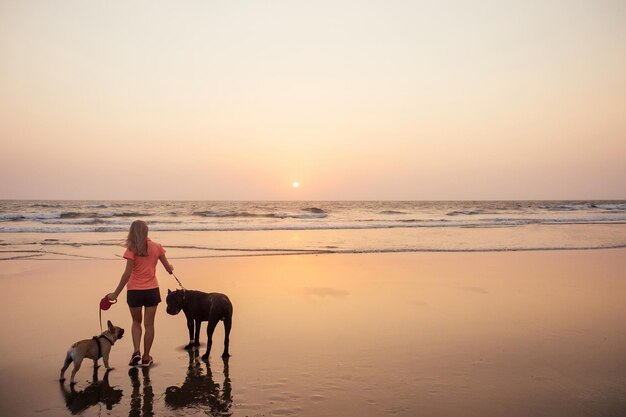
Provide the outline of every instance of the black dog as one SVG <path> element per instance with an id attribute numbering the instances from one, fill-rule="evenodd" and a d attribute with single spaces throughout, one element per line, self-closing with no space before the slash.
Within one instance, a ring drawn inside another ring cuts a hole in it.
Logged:
<path id="1" fill-rule="evenodd" d="M 187 319 L 187 324 L 190 342 L 184 349 L 191 349 L 195 346 L 199 346 L 199 340 L 200 326 L 202 321 L 208 321 L 207 334 L 208 339 L 206 352 L 201 359 L 208 360 L 212 344 L 212 336 L 216 326 L 220 320 L 224 322 L 225 333 L 223 357 L 229 357 L 229 336 L 232 324 L 232 318 L 233 308 L 229 299 L 226 295 L 218 293 L 205 293 L 200 291 L 186 290 L 179 290 L 173 291 L 168 290 L 168 294 L 166 300 L 168 314 L 175 315 L 182 309 Z"/>

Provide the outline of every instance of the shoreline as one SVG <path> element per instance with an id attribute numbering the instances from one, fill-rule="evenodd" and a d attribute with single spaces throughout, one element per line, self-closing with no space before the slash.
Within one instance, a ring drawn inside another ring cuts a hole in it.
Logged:
<path id="1" fill-rule="evenodd" d="M 151 232 L 152 237 L 163 244 L 172 259 L 272 256 L 281 255 L 379 253 L 494 252 L 615 249 L 626 248 L 626 225 L 600 225 L 539 226 L 531 225 L 510 228 L 482 228 L 408 229 L 332 230 L 227 232 Z M 94 233 L 18 233 L 0 234 L 0 261 L 17 257 L 37 259 L 79 258 L 92 259 L 115 259 L 121 256 L 124 234 L 115 232 Z"/>
<path id="2" fill-rule="evenodd" d="M 295 251 L 286 253 L 264 254 L 219 255 L 190 256 L 190 257 L 179 256 L 170 258 L 174 260 L 211 259 L 234 258 L 269 257 L 294 256 L 342 255 L 367 255 L 384 254 L 455 253 L 504 253 L 527 252 L 556 252 L 579 251 L 590 251 L 613 250 L 626 249 L 626 245 L 614 245 L 616 246 L 600 247 L 564 248 L 526 248 L 504 249 L 442 249 L 388 250 L 366 251 Z M 0 262 L 5 261 L 95 261 L 119 261 L 119 258 L 105 258 L 87 257 L 79 256 L 80 259 L 52 258 L 46 258 L 40 259 L 26 256 L 24 257 L 17 257 L 0 259 Z M 36 251 L 10 251 L 10 253 L 31 252 L 38 252 Z M 62 254 L 65 256 L 71 256 L 73 255 Z M 169 248 L 181 248 L 175 246 Z"/>

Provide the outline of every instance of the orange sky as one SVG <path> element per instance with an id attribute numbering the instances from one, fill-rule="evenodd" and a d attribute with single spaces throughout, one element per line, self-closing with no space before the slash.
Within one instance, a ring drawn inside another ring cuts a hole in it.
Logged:
<path id="1" fill-rule="evenodd" d="M 478 2 L 359 1 L 189 2 L 45 2 L 0 0 L 0 198 L 72 199 L 625 199 L 626 191 L 626 4 L 620 1 Z M 291 185 L 294 180 L 302 185 L 296 190 Z"/>

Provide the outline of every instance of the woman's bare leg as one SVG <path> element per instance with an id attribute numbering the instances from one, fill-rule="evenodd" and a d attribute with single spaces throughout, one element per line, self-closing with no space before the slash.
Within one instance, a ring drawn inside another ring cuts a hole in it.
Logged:
<path id="1" fill-rule="evenodd" d="M 144 344 L 144 357 L 149 356 L 155 333 L 154 328 L 154 321 L 156 312 L 158 305 L 157 306 L 147 307 L 145 309 L 145 320 L 144 325 L 145 329 Z"/>
<path id="2" fill-rule="evenodd" d="M 130 312 L 133 320 L 132 327 L 132 335 L 134 350 L 134 352 L 140 351 L 140 342 L 142 334 L 142 326 L 141 328 L 142 320 L 142 307 L 130 307 Z"/>

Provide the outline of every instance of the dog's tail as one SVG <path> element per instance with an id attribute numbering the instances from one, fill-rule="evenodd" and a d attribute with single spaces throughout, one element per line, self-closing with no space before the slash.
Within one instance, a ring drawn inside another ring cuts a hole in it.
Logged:
<path id="1" fill-rule="evenodd" d="M 64 374 L 67 369 L 73 360 L 72 353 L 74 349 L 70 348 L 67 352 L 64 362 L 64 364 L 62 368 L 61 369 L 60 377 L 60 381 L 64 381 L 65 379 Z"/>
<path id="2" fill-rule="evenodd" d="M 65 369 L 69 366 L 72 361 L 73 363 L 73 358 L 72 354 L 74 350 L 73 347 L 69 349 L 68 348 L 64 362 L 64 367 Z"/>

